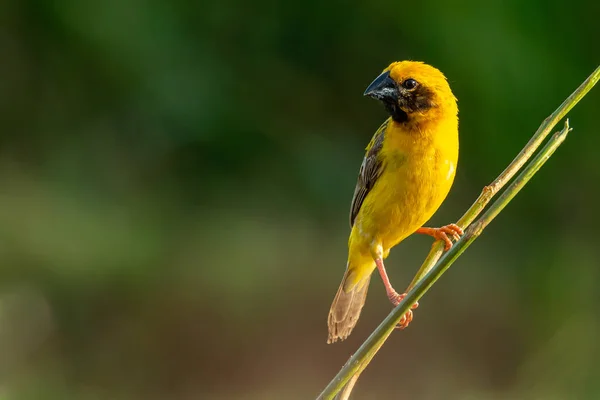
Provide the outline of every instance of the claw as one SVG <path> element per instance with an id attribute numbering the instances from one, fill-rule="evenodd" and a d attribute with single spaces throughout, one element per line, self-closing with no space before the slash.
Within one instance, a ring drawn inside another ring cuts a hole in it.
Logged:
<path id="1" fill-rule="evenodd" d="M 402 330 L 408 327 L 408 326 L 413 319 L 413 313 L 410 309 L 405 315 L 404 314 L 396 327 L 398 329 L 402 329 Z"/>
<path id="2" fill-rule="evenodd" d="M 410 323 L 413 319 L 413 310 L 419 307 L 418 301 L 412 305 L 410 310 L 405 313 L 400 320 L 397 326 L 398 329 L 405 329 Z M 406 293 L 400 294 L 396 293 L 388 297 L 395 307 L 406 297 Z"/>
<path id="3" fill-rule="evenodd" d="M 431 236 L 438 240 L 444 241 L 445 245 L 445 251 L 447 251 L 451 248 L 453 244 L 448 235 L 451 235 L 456 241 L 460 239 L 460 236 L 464 234 L 463 230 L 459 226 L 455 224 L 448 224 L 450 225 L 443 226 L 439 228 L 428 228 L 424 227 L 417 229 L 416 233 L 426 234 Z"/>

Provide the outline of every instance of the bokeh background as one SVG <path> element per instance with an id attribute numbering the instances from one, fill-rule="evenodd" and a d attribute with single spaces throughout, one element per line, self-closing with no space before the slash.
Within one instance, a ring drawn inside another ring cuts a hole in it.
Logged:
<path id="1" fill-rule="evenodd" d="M 421 59 L 444 70 L 459 101 L 461 124 L 461 155 L 456 182 L 451 194 L 431 223 L 437 225 L 457 220 L 485 186 L 508 164 L 540 124 L 599 64 L 600 4 L 596 1 L 498 1 L 358 2 L 299 0 L 168 2 L 155 0 L 57 1 L 3 0 L 0 7 L 0 399 L 313 399 L 390 310 L 379 278 L 372 281 L 368 302 L 355 332 L 346 342 L 326 346 L 326 316 L 345 267 L 348 209 L 365 144 L 386 116 L 382 106 L 362 96 L 365 87 L 391 60 Z M 600 218 L 600 169 L 598 165 L 600 88 L 596 89 L 570 113 L 573 133 L 552 159 L 422 301 L 411 329 L 394 334 L 361 378 L 353 396 L 357 399 L 596 399 L 600 397 L 600 256 L 598 249 Z M 426 237 L 412 237 L 394 250 L 387 266 L 398 289 L 409 282 L 432 242 Z"/>

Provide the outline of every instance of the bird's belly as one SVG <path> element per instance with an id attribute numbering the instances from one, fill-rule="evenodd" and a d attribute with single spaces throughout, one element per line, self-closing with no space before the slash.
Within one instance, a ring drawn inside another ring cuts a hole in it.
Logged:
<path id="1" fill-rule="evenodd" d="M 428 221 L 442 203 L 449 191 L 454 177 L 454 163 L 448 160 L 442 160 L 442 162 L 434 163 L 427 163 L 405 164 L 399 168 L 389 170 L 382 176 L 373 189 L 376 193 L 369 197 L 374 200 L 368 207 L 370 211 L 369 221 L 363 221 L 371 225 L 369 231 L 374 233 L 373 238 L 382 244 L 384 249 L 389 249 L 411 234 Z"/>

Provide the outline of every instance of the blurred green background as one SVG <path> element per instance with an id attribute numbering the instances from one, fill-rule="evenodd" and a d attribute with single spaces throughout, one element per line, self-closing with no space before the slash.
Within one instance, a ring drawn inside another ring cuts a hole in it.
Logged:
<path id="1" fill-rule="evenodd" d="M 326 316 L 345 267 L 349 204 L 365 145 L 386 116 L 381 104 L 361 96 L 368 83 L 393 60 L 424 60 L 445 72 L 460 103 L 461 156 L 454 190 L 430 224 L 453 222 L 517 153 L 539 125 L 599 64 L 600 4 L 596 1 L 488 1 L 370 2 L 239 0 L 189 2 L 141 1 L 52 1 L 4 0 L 0 6 L 0 399 L 310 399 L 316 396 L 358 346 L 390 310 L 380 279 L 374 279 L 363 315 L 353 335 L 342 344 L 326 345 Z M 600 256 L 597 251 L 600 220 L 600 170 L 598 166 L 600 91 L 598 87 L 569 114 L 574 131 L 554 157 L 422 301 L 410 330 L 395 333 L 361 378 L 355 392 L 356 399 L 600 399 Z M 430 246 L 430 237 L 411 237 L 395 249 L 387 264 L 396 288 L 407 285 Z"/>

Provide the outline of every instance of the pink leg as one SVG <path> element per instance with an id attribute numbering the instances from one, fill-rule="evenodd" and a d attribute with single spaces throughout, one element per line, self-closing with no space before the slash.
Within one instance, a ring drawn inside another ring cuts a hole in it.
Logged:
<path id="1" fill-rule="evenodd" d="M 400 302 L 406 295 L 406 293 L 402 294 L 398 294 L 392 286 L 386 271 L 382 258 L 375 259 L 378 270 L 383 282 L 388 297 L 394 306 L 397 306 Z M 402 329 L 406 328 L 413 319 L 413 313 L 410 309 L 402 318 L 399 323 L 398 327 Z M 418 303 L 416 303 L 410 308 L 415 310 L 418 306 Z"/>

